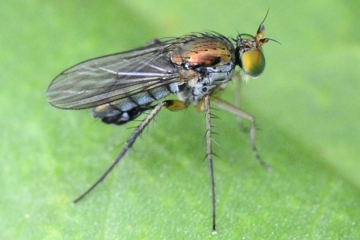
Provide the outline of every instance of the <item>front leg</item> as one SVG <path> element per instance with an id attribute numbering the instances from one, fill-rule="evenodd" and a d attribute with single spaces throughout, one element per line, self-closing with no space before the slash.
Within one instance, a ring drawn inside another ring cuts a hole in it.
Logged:
<path id="1" fill-rule="evenodd" d="M 211 96 L 211 100 L 219 107 L 227 111 L 236 115 L 237 117 L 247 119 L 251 122 L 250 133 L 250 143 L 256 159 L 261 165 L 270 170 L 273 167 L 262 160 L 256 146 L 256 122 L 255 117 L 250 114 L 231 104 L 222 99 L 215 96 Z"/>

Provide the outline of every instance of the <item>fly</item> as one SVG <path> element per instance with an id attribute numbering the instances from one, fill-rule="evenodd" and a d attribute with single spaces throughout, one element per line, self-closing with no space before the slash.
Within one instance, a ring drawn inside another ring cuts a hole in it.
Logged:
<path id="1" fill-rule="evenodd" d="M 104 123 L 122 125 L 135 119 L 145 112 L 149 112 L 130 136 L 119 154 L 108 168 L 94 184 L 74 201 L 75 203 L 81 200 L 103 181 L 110 172 L 132 146 L 142 132 L 164 107 L 171 111 L 181 110 L 192 104 L 197 110 L 205 112 L 206 136 L 206 155 L 209 165 L 212 199 L 212 231 L 216 234 L 216 204 L 212 144 L 211 102 L 219 107 L 251 122 L 250 135 L 250 142 L 256 158 L 263 164 L 258 153 L 255 142 L 255 118 L 237 107 L 217 97 L 218 93 L 224 90 L 234 74 L 235 67 L 239 65 L 242 78 L 257 77 L 264 71 L 266 61 L 261 47 L 271 39 L 263 38 L 265 30 L 264 24 L 267 14 L 257 30 L 255 37 L 249 34 L 240 34 L 234 39 L 235 45 L 227 38 L 219 33 L 210 32 L 188 35 L 163 41 L 155 40 L 146 46 L 129 51 L 114 54 L 88 60 L 71 67 L 59 74 L 51 83 L 47 91 L 48 102 L 55 107 L 65 109 L 81 109 L 92 108 L 92 117 L 101 119 Z M 176 95 L 178 99 L 168 100 L 161 100 L 171 94 Z"/>

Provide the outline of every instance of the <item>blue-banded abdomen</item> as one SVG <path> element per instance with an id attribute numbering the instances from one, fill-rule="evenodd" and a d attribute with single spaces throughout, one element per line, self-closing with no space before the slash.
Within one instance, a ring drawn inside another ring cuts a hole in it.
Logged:
<path id="1" fill-rule="evenodd" d="M 100 105 L 92 109 L 92 116 L 95 118 L 101 118 L 103 122 L 115 124 L 120 125 L 128 122 L 134 119 L 140 115 L 145 111 L 153 107 L 151 104 L 155 101 L 166 97 L 171 94 L 176 93 L 179 91 L 178 85 L 174 83 L 166 86 L 163 86 L 147 90 L 147 91 L 140 92 L 129 96 L 115 101 Z"/>

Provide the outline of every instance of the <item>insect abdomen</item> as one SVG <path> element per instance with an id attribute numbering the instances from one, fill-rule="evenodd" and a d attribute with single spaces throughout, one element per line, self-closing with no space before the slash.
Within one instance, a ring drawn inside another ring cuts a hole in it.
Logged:
<path id="1" fill-rule="evenodd" d="M 145 91 L 134 94 L 129 96 L 109 103 L 103 104 L 93 108 L 92 113 L 93 118 L 101 118 L 104 123 L 120 125 L 128 122 L 133 120 L 140 115 L 145 111 L 152 108 L 151 103 L 155 101 L 163 98 L 167 96 L 172 93 L 175 93 L 179 91 L 177 84 L 171 84 L 167 86 L 163 86 Z"/>

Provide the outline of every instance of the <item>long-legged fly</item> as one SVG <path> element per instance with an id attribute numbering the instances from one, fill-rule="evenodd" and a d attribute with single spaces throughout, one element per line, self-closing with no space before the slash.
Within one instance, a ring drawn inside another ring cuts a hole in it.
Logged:
<path id="1" fill-rule="evenodd" d="M 271 38 L 263 38 L 265 30 L 264 23 L 266 16 L 258 28 L 255 36 L 248 34 L 238 34 L 237 38 L 230 40 L 219 33 L 209 32 L 188 35 L 163 41 L 155 40 L 146 46 L 132 50 L 87 60 L 69 68 L 58 75 L 51 83 L 47 91 L 48 102 L 55 107 L 65 109 L 81 109 L 92 108 L 92 116 L 101 119 L 104 123 L 122 125 L 135 119 L 145 112 L 149 112 L 130 136 L 119 154 L 110 166 L 94 184 L 73 202 L 78 202 L 94 189 L 110 172 L 132 146 L 142 132 L 163 108 L 173 111 L 181 110 L 193 104 L 197 110 L 205 112 L 206 136 L 206 155 L 209 165 L 212 199 L 212 229 L 216 234 L 216 203 L 213 162 L 212 141 L 211 104 L 215 103 L 219 107 L 251 122 L 250 133 L 250 143 L 257 159 L 261 162 L 255 143 L 255 118 L 237 107 L 217 97 L 218 93 L 224 90 L 233 76 L 236 66 L 240 66 L 240 73 L 243 78 L 254 77 L 261 75 L 265 67 L 265 59 L 262 48 Z M 162 100 L 170 94 L 176 95 L 177 99 L 169 100 Z"/>

